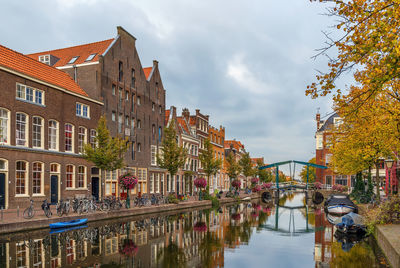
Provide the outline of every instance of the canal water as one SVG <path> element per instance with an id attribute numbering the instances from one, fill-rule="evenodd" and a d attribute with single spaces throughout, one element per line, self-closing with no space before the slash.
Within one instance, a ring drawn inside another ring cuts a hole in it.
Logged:
<path id="1" fill-rule="evenodd" d="M 308 206 L 303 193 L 288 193 L 281 198 L 277 204 L 267 204 L 260 202 L 253 202 L 224 206 L 216 210 L 211 209 L 201 210 L 180 211 L 173 214 L 160 214 L 91 223 L 84 228 L 51 234 L 49 229 L 0 236 L 0 267 L 155 267 L 363 267 L 387 267 L 380 253 L 376 253 L 374 241 L 368 237 L 360 242 L 335 236 L 335 227 L 328 222 L 322 209 Z"/>

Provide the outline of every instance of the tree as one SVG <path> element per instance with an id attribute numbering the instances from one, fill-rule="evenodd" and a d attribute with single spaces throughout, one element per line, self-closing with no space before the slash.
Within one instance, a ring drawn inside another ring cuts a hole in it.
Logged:
<path id="1" fill-rule="evenodd" d="M 103 170 L 110 171 L 122 168 L 124 167 L 124 154 L 127 150 L 128 146 L 127 140 L 122 139 L 118 137 L 111 137 L 108 129 L 106 125 L 106 119 L 103 115 L 99 120 L 98 125 L 96 130 L 95 145 L 89 144 L 85 144 L 83 153 L 83 157 L 87 160 L 95 164 L 95 166 Z"/>
<path id="2" fill-rule="evenodd" d="M 181 146 L 179 146 L 177 139 L 177 135 L 175 127 L 175 120 L 172 120 L 169 124 L 164 130 L 164 135 L 161 146 L 161 153 L 157 153 L 157 161 L 158 165 L 162 168 L 167 169 L 172 178 L 178 171 L 178 170 L 184 166 L 187 156 L 187 150 Z"/>
<path id="3" fill-rule="evenodd" d="M 230 151 L 227 157 L 226 156 L 227 169 L 227 173 L 231 181 L 235 179 L 236 179 L 240 172 L 240 167 L 237 162 L 233 153 L 231 152 Z"/>
<path id="4" fill-rule="evenodd" d="M 264 166 L 264 164 L 261 159 L 258 159 L 257 162 L 257 164 L 254 171 L 255 175 L 259 178 L 261 182 L 271 182 L 273 179 L 273 175 L 271 171 L 266 169 L 261 169 L 260 171 L 260 167 Z"/>
<path id="5" fill-rule="evenodd" d="M 308 182 L 311 183 L 315 182 L 316 178 L 316 168 L 311 166 L 309 166 L 309 177 Z M 307 182 L 307 166 L 303 166 L 303 167 L 300 173 L 300 177 L 303 182 Z M 310 163 L 316 164 L 316 158 L 314 157 L 307 162 Z"/>
<path id="6" fill-rule="evenodd" d="M 214 151 L 212 147 L 211 143 L 209 139 L 206 139 L 204 143 L 204 150 L 200 153 L 199 158 L 200 161 L 202 165 L 204 173 L 207 175 L 207 192 L 209 191 L 210 177 L 211 176 L 216 174 L 221 167 L 222 162 L 221 159 L 216 159 L 214 156 Z"/>
<path id="7" fill-rule="evenodd" d="M 247 186 L 247 177 L 252 176 L 254 173 L 250 156 L 251 155 L 247 152 L 248 153 L 243 154 L 239 161 L 239 164 L 241 171 L 246 178 L 246 188 Z"/>

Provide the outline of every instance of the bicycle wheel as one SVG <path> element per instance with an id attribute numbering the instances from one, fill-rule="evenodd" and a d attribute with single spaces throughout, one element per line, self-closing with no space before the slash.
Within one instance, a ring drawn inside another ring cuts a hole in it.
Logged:
<path id="1" fill-rule="evenodd" d="M 57 203 L 56 212 L 57 210 L 57 214 L 60 218 L 63 214 L 63 210 L 62 205 L 58 204 Z"/>
<path id="2" fill-rule="evenodd" d="M 100 210 L 103 211 L 109 211 L 110 209 L 109 205 L 106 203 L 102 203 L 100 207 Z"/>
<path id="3" fill-rule="evenodd" d="M 52 216 L 52 212 L 51 212 L 50 208 L 45 207 L 44 210 L 44 212 L 47 218 L 50 218 Z"/>
<path id="4" fill-rule="evenodd" d="M 34 210 L 33 207 L 29 206 L 31 207 L 26 208 L 24 211 L 23 216 L 25 219 L 29 219 L 33 218 L 34 214 Z"/>

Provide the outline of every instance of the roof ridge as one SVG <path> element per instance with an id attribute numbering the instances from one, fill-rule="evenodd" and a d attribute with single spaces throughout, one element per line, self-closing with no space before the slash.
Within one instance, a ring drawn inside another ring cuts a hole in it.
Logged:
<path id="1" fill-rule="evenodd" d="M 110 38 L 105 40 L 93 42 L 79 45 L 65 47 L 63 48 L 54 49 L 45 51 L 41 51 L 27 54 L 25 55 L 30 55 L 49 52 L 55 51 L 58 51 L 68 49 L 80 47 L 82 47 L 86 46 L 100 43 L 105 42 L 106 42 L 116 39 L 114 38 Z"/>

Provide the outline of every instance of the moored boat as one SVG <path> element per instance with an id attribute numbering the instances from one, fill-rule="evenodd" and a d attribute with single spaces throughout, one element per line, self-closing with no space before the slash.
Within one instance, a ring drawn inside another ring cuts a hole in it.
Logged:
<path id="1" fill-rule="evenodd" d="M 357 213 L 358 209 L 356 205 L 351 201 L 348 195 L 340 194 L 333 194 L 326 200 L 324 205 L 325 209 L 325 211 L 331 214 L 338 215 L 342 215 L 347 214 L 351 212 Z"/>
<path id="2" fill-rule="evenodd" d="M 51 229 L 64 228 L 68 228 L 81 225 L 86 224 L 88 220 L 87 218 L 83 219 L 78 219 L 69 221 L 59 222 L 49 224 L 49 225 Z"/>

